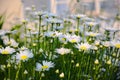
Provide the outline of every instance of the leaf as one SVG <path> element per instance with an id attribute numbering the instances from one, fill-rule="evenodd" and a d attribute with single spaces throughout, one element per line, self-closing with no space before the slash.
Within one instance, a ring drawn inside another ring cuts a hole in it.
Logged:
<path id="1" fill-rule="evenodd" d="M 1 30 L 4 23 L 4 18 L 1 14 L 0 17 L 0 28 Z"/>

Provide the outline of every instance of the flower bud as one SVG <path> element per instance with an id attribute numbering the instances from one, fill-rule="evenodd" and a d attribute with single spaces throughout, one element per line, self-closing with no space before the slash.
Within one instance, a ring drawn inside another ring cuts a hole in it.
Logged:
<path id="1" fill-rule="evenodd" d="M 103 48 L 102 44 L 101 46 L 100 44 L 100 48 Z"/>
<path id="2" fill-rule="evenodd" d="M 107 60 L 109 61 L 105 62 L 109 65 L 111 64 L 111 60 Z"/>
<path id="3" fill-rule="evenodd" d="M 94 62 L 95 64 L 99 64 L 99 62 L 97 58 Z"/>
<path id="4" fill-rule="evenodd" d="M 74 63 L 74 60 L 71 60 L 71 63 Z"/>
<path id="5" fill-rule="evenodd" d="M 8 63 L 7 66 L 9 69 L 11 66 L 11 64 Z"/>
<path id="6" fill-rule="evenodd" d="M 24 24 L 28 22 L 26 20 L 22 20 L 23 25 Z"/>
<path id="7" fill-rule="evenodd" d="M 42 72 L 41 77 L 45 77 L 45 74 L 43 73 Z"/>
<path id="8" fill-rule="evenodd" d="M 25 69 L 24 74 L 28 74 L 28 71 L 26 70 Z"/>
<path id="9" fill-rule="evenodd" d="M 59 72 L 58 68 L 55 72 L 55 73 L 59 73 Z"/>
<path id="10" fill-rule="evenodd" d="M 36 46 L 36 43 L 33 43 L 33 46 Z"/>
<path id="11" fill-rule="evenodd" d="M 78 64 L 77 62 L 76 67 L 79 67 L 79 63 Z"/>
<path id="12" fill-rule="evenodd" d="M 113 53 L 112 56 L 116 57 L 116 53 Z"/>
<path id="13" fill-rule="evenodd" d="M 64 78 L 64 73 L 62 72 L 59 76 L 60 78 Z"/>

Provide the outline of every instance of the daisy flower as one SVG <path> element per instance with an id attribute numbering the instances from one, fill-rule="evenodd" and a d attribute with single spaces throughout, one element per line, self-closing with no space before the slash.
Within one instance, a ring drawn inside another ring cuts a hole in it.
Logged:
<path id="1" fill-rule="evenodd" d="M 71 50 L 66 48 L 58 48 L 60 49 L 56 49 L 56 51 L 57 53 L 62 55 L 67 54 L 71 52 Z"/>
<path id="2" fill-rule="evenodd" d="M 49 62 L 47 61 L 42 61 L 42 64 L 38 63 L 36 63 L 36 71 L 48 71 L 49 69 L 54 67 L 54 63 L 50 61 Z"/>
<path id="3" fill-rule="evenodd" d="M 28 50 L 23 50 L 25 51 L 20 51 L 20 52 L 16 54 L 16 59 L 20 61 L 22 60 L 23 61 L 27 61 L 28 59 L 33 57 L 33 53 L 32 52 Z"/>
<path id="4" fill-rule="evenodd" d="M 85 24 L 88 26 L 92 27 L 98 25 L 98 23 L 96 22 L 86 22 Z"/>
<path id="5" fill-rule="evenodd" d="M 74 27 L 70 27 L 67 31 L 67 32 L 74 33 L 78 30 Z"/>
<path id="6" fill-rule="evenodd" d="M 57 30 L 61 30 L 65 27 L 61 26 L 54 26 L 54 29 Z"/>
<path id="7" fill-rule="evenodd" d="M 45 32 L 44 35 L 44 36 L 51 37 L 56 37 L 56 34 L 52 31 L 47 31 L 49 32 Z"/>
<path id="8" fill-rule="evenodd" d="M 88 32 L 86 32 L 86 36 L 95 37 L 100 36 L 100 33 Z"/>
<path id="9" fill-rule="evenodd" d="M 99 46 L 101 44 L 100 40 L 96 40 L 94 44 L 96 45 L 94 46 Z"/>
<path id="10" fill-rule="evenodd" d="M 111 42 L 109 41 L 106 41 L 101 43 L 104 45 L 102 46 L 109 47 L 111 46 Z"/>
<path id="11" fill-rule="evenodd" d="M 18 47 L 18 43 L 13 39 L 11 37 L 10 41 L 7 36 L 4 40 L 3 38 L 3 41 L 5 45 L 9 45 L 13 47 Z"/>
<path id="12" fill-rule="evenodd" d="M 74 16 L 74 17 L 78 19 L 86 17 L 86 15 L 82 14 L 78 14 Z"/>
<path id="13" fill-rule="evenodd" d="M 76 43 L 80 42 L 80 37 L 75 35 L 69 35 L 68 37 L 67 35 L 67 40 L 72 43 Z"/>
<path id="14" fill-rule="evenodd" d="M 90 49 L 91 47 L 91 45 L 87 43 L 80 43 L 82 44 L 78 44 L 74 46 L 80 50 L 84 50 L 85 51 Z"/>
<path id="15" fill-rule="evenodd" d="M 1 54 L 11 54 L 15 52 L 15 49 L 10 47 L 11 46 L 9 46 L 5 48 L 1 48 L 0 51 Z"/>
<path id="16" fill-rule="evenodd" d="M 0 30 L 0 36 L 2 36 L 6 34 L 6 31 L 4 30 Z"/>
<path id="17" fill-rule="evenodd" d="M 57 17 L 57 14 L 52 13 L 48 13 L 49 17 Z"/>
<path id="18" fill-rule="evenodd" d="M 103 28 L 107 31 L 114 32 L 120 31 L 119 29 L 111 27 L 105 27 Z"/>
<path id="19" fill-rule="evenodd" d="M 33 13 L 36 15 L 41 16 L 42 16 L 46 14 L 46 12 L 41 11 L 37 11 Z"/>
<path id="20" fill-rule="evenodd" d="M 27 11 L 31 11 L 32 10 L 31 7 L 26 7 L 25 10 Z"/>
<path id="21" fill-rule="evenodd" d="M 55 24 L 57 23 L 58 19 L 53 18 L 49 18 L 48 20 L 47 18 L 47 22 Z"/>
<path id="22" fill-rule="evenodd" d="M 24 46 L 22 46 L 22 47 L 18 49 L 21 51 L 27 50 L 29 49 Z"/>
<path id="23" fill-rule="evenodd" d="M 114 47 L 119 48 L 120 48 L 120 41 L 112 41 L 111 43 Z"/>
<path id="24" fill-rule="evenodd" d="M 80 19 L 83 20 L 85 22 L 89 22 L 96 21 L 92 18 L 86 17 Z"/>
<path id="25" fill-rule="evenodd" d="M 64 43 L 65 41 L 66 43 L 66 35 L 62 34 L 58 36 L 60 42 Z"/>
<path id="26" fill-rule="evenodd" d="M 98 50 L 98 47 L 96 46 L 92 46 L 91 49 L 94 50 Z"/>

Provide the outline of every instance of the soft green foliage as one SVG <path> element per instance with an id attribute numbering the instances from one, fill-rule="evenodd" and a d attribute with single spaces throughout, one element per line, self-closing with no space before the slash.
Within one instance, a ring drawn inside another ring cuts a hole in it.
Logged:
<path id="1" fill-rule="evenodd" d="M 1 30 L 4 23 L 4 18 L 1 14 L 0 17 L 0 28 Z"/>

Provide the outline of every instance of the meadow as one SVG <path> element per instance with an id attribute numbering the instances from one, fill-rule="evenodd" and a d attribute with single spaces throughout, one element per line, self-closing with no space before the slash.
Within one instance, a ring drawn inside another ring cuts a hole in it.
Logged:
<path id="1" fill-rule="evenodd" d="M 22 21 L 19 21 L 19 24 L 15 25 L 11 30 L 0 30 L 0 79 L 3 80 L 115 80 L 120 79 L 120 41 L 119 34 L 120 30 L 113 27 L 110 23 L 110 21 L 105 19 L 106 18 L 101 18 L 89 17 L 83 14 L 70 15 L 66 15 L 66 17 L 62 17 L 58 16 L 55 14 L 47 12 L 41 11 L 36 11 L 32 8 L 28 8 L 27 10 L 26 8 L 26 19 Z M 2 27 L 2 23 L 4 22 L 0 16 L 0 27 Z M 102 25 L 102 21 L 106 22 L 106 25 Z"/>

